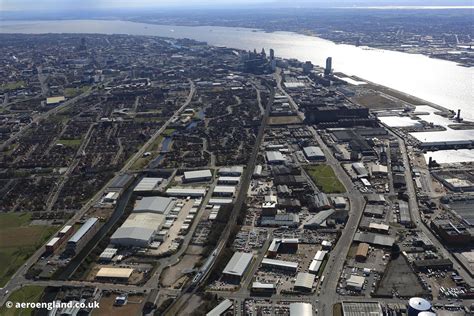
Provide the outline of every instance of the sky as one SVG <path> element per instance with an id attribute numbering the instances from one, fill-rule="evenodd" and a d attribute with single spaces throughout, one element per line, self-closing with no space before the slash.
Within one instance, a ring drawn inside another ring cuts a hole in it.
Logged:
<path id="1" fill-rule="evenodd" d="M 240 0 L 236 1 L 226 0 L 0 0 L 0 11 L 31 11 L 35 10 L 44 11 L 80 10 L 109 9 L 125 9 L 164 8 L 177 8 L 204 7 L 229 7 L 238 6 L 242 7 L 249 6 L 263 6 L 267 5 L 288 6 L 312 6 L 333 4 L 334 6 L 353 5 L 424 5 L 472 5 L 474 0 Z"/>

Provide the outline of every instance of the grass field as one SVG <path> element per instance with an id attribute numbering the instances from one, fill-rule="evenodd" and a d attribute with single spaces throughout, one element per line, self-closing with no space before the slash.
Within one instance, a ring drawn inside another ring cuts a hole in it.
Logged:
<path id="1" fill-rule="evenodd" d="M 23 81 L 17 81 L 15 82 L 9 82 L 1 85 L 0 87 L 0 91 L 8 91 L 17 89 L 22 88 L 25 86 L 25 82 Z"/>
<path id="2" fill-rule="evenodd" d="M 65 145 L 63 146 L 74 147 L 79 147 L 81 143 L 82 139 L 61 139 L 57 142 L 59 143 Z"/>
<path id="3" fill-rule="evenodd" d="M 65 98 L 66 97 L 74 97 L 78 95 L 87 91 L 90 87 L 88 86 L 83 86 L 79 88 L 66 88 L 64 91 Z"/>
<path id="4" fill-rule="evenodd" d="M 8 213 L 4 214 L 0 214 L 0 287 L 4 286 L 9 279 L 22 264 L 40 247 L 49 239 L 51 235 L 57 231 L 58 227 L 50 226 L 29 225 L 31 218 L 31 214 L 19 213 Z"/>
<path id="5" fill-rule="evenodd" d="M 26 286 L 13 292 L 9 296 L 8 300 L 14 303 L 19 302 L 19 303 L 24 302 L 39 302 L 44 290 L 44 287 L 38 286 Z M 18 309 L 12 308 L 8 309 L 4 306 L 0 308 L 0 315 L 5 316 L 24 316 L 31 315 L 34 309 Z"/>
<path id="6" fill-rule="evenodd" d="M 308 165 L 304 167 L 306 171 L 310 176 L 318 188 L 325 193 L 343 193 L 346 191 L 343 185 L 337 178 L 331 166 L 327 165 Z"/>

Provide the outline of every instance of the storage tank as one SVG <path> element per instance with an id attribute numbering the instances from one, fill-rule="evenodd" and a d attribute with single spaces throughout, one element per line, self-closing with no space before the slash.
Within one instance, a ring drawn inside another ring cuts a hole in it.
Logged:
<path id="1" fill-rule="evenodd" d="M 420 313 L 426 311 L 430 311 L 431 309 L 431 303 L 425 299 L 417 297 L 414 297 L 409 300 L 408 307 L 408 316 L 419 316 Z"/>

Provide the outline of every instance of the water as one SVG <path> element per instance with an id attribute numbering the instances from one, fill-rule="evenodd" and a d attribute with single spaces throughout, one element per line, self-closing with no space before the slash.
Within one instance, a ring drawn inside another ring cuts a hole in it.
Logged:
<path id="1" fill-rule="evenodd" d="M 296 58 L 303 61 L 309 60 L 318 65 L 324 65 L 326 57 L 332 56 L 334 70 L 346 73 L 348 75 L 356 75 L 362 78 L 412 95 L 455 111 L 461 108 L 463 117 L 474 120 L 474 78 L 474 73 L 472 69 L 459 66 L 455 63 L 431 58 L 422 55 L 397 52 L 350 45 L 337 44 L 324 39 L 287 32 L 280 32 L 268 33 L 245 28 L 219 27 L 200 26 L 202 27 L 157 25 L 120 21 L 106 20 L 64 20 L 60 21 L 36 21 L 32 22 L 16 21 L 6 21 L 0 22 L 0 33 L 86 33 L 152 35 L 176 38 L 188 38 L 206 42 L 213 45 L 250 50 L 264 48 L 268 51 L 272 47 L 277 55 L 286 58 Z"/>

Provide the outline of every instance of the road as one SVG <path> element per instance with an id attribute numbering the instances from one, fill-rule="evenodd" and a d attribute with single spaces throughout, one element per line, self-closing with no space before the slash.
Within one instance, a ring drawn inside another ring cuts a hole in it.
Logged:
<path id="1" fill-rule="evenodd" d="M 184 103 L 175 113 L 152 137 L 149 141 L 147 141 L 119 172 L 98 192 L 65 224 L 72 225 L 83 216 L 88 209 L 102 197 L 105 191 L 112 182 L 122 174 L 129 170 L 129 169 L 137 159 L 141 157 L 151 143 L 162 133 L 175 117 L 181 113 L 189 104 L 195 92 L 194 82 L 190 81 L 190 91 Z M 44 246 L 41 246 L 31 257 L 26 260 L 25 264 L 20 267 L 13 275 L 8 283 L 2 288 L 1 293 L 0 305 L 3 305 L 7 296 L 3 294 L 7 291 L 12 292 L 28 282 L 25 278 L 26 273 L 38 260 L 44 252 Z M 88 91 L 75 98 L 65 102 L 64 104 L 44 114 L 50 115 L 71 104 L 76 100 L 90 94 L 91 91 Z M 18 132 L 14 137 L 19 137 Z M 55 282 L 51 280 L 52 284 Z"/>

